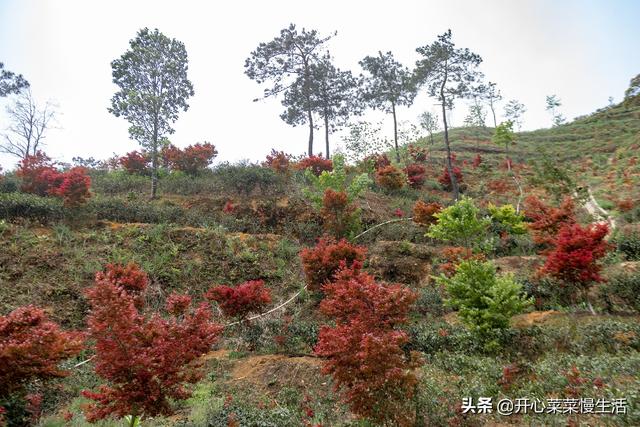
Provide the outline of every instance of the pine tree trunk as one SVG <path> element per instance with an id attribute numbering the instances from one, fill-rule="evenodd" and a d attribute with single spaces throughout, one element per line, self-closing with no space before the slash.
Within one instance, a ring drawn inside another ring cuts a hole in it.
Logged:
<path id="1" fill-rule="evenodd" d="M 446 115 L 446 101 L 443 93 L 441 91 L 441 97 L 443 117 L 444 129 L 444 137 L 447 154 L 447 166 L 450 178 L 454 200 L 458 200 L 459 196 L 459 192 L 457 180 L 454 173 L 451 158 L 451 152 L 449 140 L 448 129 L 448 125 Z"/>
<path id="2" fill-rule="evenodd" d="M 394 128 L 394 140 L 395 142 L 396 160 L 399 164 L 400 162 L 400 158 L 398 142 L 397 126 L 397 122 L 396 113 L 395 103 L 392 103 L 392 109 Z"/>
<path id="3" fill-rule="evenodd" d="M 329 128 L 328 117 L 326 111 L 325 112 L 324 118 L 325 126 L 325 133 L 326 153 L 326 159 L 330 159 L 330 155 L 329 134 Z"/>
<path id="4" fill-rule="evenodd" d="M 152 165 L 151 188 L 151 199 L 156 199 L 157 191 L 158 179 L 158 175 L 157 171 L 158 167 L 158 136 L 157 125 L 154 125 L 153 139 L 152 144 Z"/>

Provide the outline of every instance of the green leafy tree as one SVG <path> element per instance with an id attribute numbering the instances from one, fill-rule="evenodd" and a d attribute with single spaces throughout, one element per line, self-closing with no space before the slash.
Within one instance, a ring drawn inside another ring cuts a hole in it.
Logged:
<path id="1" fill-rule="evenodd" d="M 565 119 L 563 115 L 557 111 L 557 108 L 561 107 L 561 100 L 555 95 L 546 96 L 546 110 L 551 113 L 553 122 L 553 126 L 558 126 L 564 123 Z"/>
<path id="2" fill-rule="evenodd" d="M 318 208 L 322 208 L 323 198 L 326 190 L 330 189 L 336 192 L 344 192 L 347 194 L 349 203 L 353 202 L 362 192 L 370 186 L 372 182 L 367 173 L 363 173 L 354 177 L 349 182 L 346 171 L 344 155 L 337 154 L 332 157 L 333 171 L 323 171 L 319 176 L 315 176 L 309 168 L 305 172 L 305 176 L 311 185 L 304 190 L 305 196 L 309 198 Z"/>
<path id="3" fill-rule="evenodd" d="M 511 121 L 517 125 L 518 130 L 520 130 L 522 126 L 522 117 L 527 110 L 524 104 L 522 104 L 514 99 L 509 101 L 506 105 L 504 110 L 504 114 L 505 118 Z"/>
<path id="4" fill-rule="evenodd" d="M 392 141 L 382 135 L 382 122 L 375 122 L 358 121 L 348 126 L 348 133 L 341 138 L 350 161 L 358 161 L 375 154 L 383 153 L 393 147 Z"/>
<path id="5" fill-rule="evenodd" d="M 515 143 L 515 134 L 513 130 L 513 121 L 507 120 L 496 127 L 492 140 L 496 145 L 501 145 L 505 147 L 505 154 L 507 162 L 507 166 L 510 173 L 511 171 L 511 162 L 509 158 L 509 147 Z"/>
<path id="6" fill-rule="evenodd" d="M 482 339 L 486 350 L 495 350 L 499 345 L 496 333 L 509 327 L 509 322 L 511 317 L 522 312 L 532 304 L 532 299 L 525 298 L 521 285 L 515 281 L 512 275 L 497 276 L 495 266 L 490 262 L 483 262 L 476 260 L 466 260 L 459 264 L 453 277 L 449 278 L 442 276 L 437 279 L 439 283 L 444 285 L 449 297 L 446 301 L 448 305 L 458 310 L 458 315 L 467 327 L 475 334 Z"/>
<path id="7" fill-rule="evenodd" d="M 491 222 L 490 218 L 481 218 L 479 210 L 470 198 L 464 196 L 454 204 L 433 215 L 437 220 L 436 224 L 431 225 L 426 234 L 429 237 L 459 245 L 476 250 L 481 250 L 486 240 L 488 228 Z"/>
<path id="8" fill-rule="evenodd" d="M 152 174 L 151 197 L 156 198 L 158 174 L 158 156 L 161 146 L 167 135 L 174 132 L 172 125 L 178 118 L 179 112 L 188 110 L 187 98 L 194 95 L 193 86 L 187 77 L 188 63 L 187 53 L 184 44 L 178 40 L 167 37 L 157 29 L 151 30 L 146 28 L 139 30 L 135 38 L 130 41 L 130 49 L 111 63 L 113 80 L 119 89 L 112 98 L 109 111 L 117 117 L 123 116 L 130 124 L 129 135 L 148 151 L 151 158 Z"/>
<path id="9" fill-rule="evenodd" d="M 482 88 L 481 93 L 482 98 L 485 99 L 491 111 L 493 119 L 494 127 L 497 127 L 497 122 L 495 110 L 496 104 L 502 100 L 502 96 L 500 91 L 497 87 L 497 84 L 493 82 L 488 82 L 488 84 Z"/>
<path id="10" fill-rule="evenodd" d="M 331 38 L 335 33 L 327 37 L 320 37 L 315 30 L 307 31 L 303 28 L 299 33 L 294 24 L 290 24 L 287 28 L 281 30 L 280 35 L 267 43 L 260 43 L 245 61 L 245 74 L 251 79 L 260 84 L 271 81 L 272 85 L 264 90 L 264 98 L 275 97 L 282 93 L 284 96 L 282 102 L 286 109 L 281 118 L 287 123 L 294 126 L 307 123 L 309 127 L 308 155 L 313 156 L 313 141 L 314 123 L 313 119 L 314 105 L 313 95 L 315 91 L 313 65 L 320 61 L 320 47 Z"/>
<path id="11" fill-rule="evenodd" d="M 424 130 L 428 132 L 430 144 L 433 145 L 434 142 L 433 137 L 433 133 L 439 130 L 438 118 L 436 114 L 427 111 L 422 113 L 419 118 L 420 125 Z"/>
<path id="12" fill-rule="evenodd" d="M 441 103 L 444 129 L 444 137 L 447 154 L 447 167 L 451 180 L 453 195 L 456 200 L 459 196 L 459 186 L 453 170 L 446 112 L 447 107 L 452 108 L 455 99 L 472 97 L 478 94 L 480 88 L 479 81 L 483 75 L 477 69 L 482 61 L 481 57 L 466 48 L 456 48 L 452 40 L 452 33 L 449 29 L 433 43 L 415 50 L 424 57 L 416 62 L 415 76 L 418 83 L 426 86 L 428 94 L 439 99 Z"/>
<path id="13" fill-rule="evenodd" d="M 640 105 L 640 73 L 631 79 L 629 86 L 625 92 L 623 104 L 627 106 Z"/>
<path id="14" fill-rule="evenodd" d="M 398 143 L 398 127 L 396 111 L 398 106 L 411 106 L 416 95 L 416 90 L 410 70 L 394 59 L 392 52 L 383 53 L 379 52 L 379 56 L 366 56 L 360 63 L 361 67 L 367 72 L 368 76 L 364 78 L 363 87 L 363 99 L 373 108 L 392 114 L 394 126 L 394 139 L 396 155 L 396 160 L 400 163 L 400 155 Z"/>
<path id="15" fill-rule="evenodd" d="M 573 177 L 576 176 L 574 169 L 570 163 L 566 163 L 559 164 L 556 158 L 543 149 L 540 149 L 540 158 L 531 162 L 533 174 L 528 180 L 532 185 L 544 188 L 554 199 L 558 204 L 565 196 L 574 194 L 578 189 Z"/>
<path id="16" fill-rule="evenodd" d="M 20 74 L 16 75 L 16 74 L 10 71 L 4 69 L 4 64 L 0 61 L 0 98 L 5 97 L 12 94 L 18 94 L 21 90 L 29 87 L 28 81 Z"/>
<path id="17" fill-rule="evenodd" d="M 524 216 L 516 211 L 513 205 L 507 204 L 499 207 L 489 203 L 488 210 L 494 226 L 501 232 L 505 232 L 514 235 L 523 235 L 527 233 L 527 229 L 524 220 Z"/>

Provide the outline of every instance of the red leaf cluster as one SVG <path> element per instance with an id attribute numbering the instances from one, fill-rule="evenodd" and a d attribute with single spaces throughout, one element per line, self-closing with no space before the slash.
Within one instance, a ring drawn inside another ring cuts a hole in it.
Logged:
<path id="1" fill-rule="evenodd" d="M 265 306 L 271 302 L 271 297 L 269 289 L 265 288 L 263 280 L 253 280 L 241 284 L 235 287 L 231 287 L 223 285 L 211 288 L 205 295 L 207 299 L 217 302 L 224 315 L 228 317 L 232 317 L 242 319 L 246 318 L 250 313 L 260 312 Z"/>
<path id="2" fill-rule="evenodd" d="M 419 364 L 418 358 L 407 358 L 402 347 L 408 340 L 407 333 L 394 329 L 406 321 L 407 312 L 416 299 L 416 294 L 399 284 L 385 286 L 375 282 L 372 276 L 357 269 L 344 268 L 335 275 L 335 281 L 322 287 L 326 295 L 319 308 L 325 314 L 334 318 L 336 322 L 336 327 L 322 326 L 318 343 L 314 350 L 319 356 L 326 357 L 322 373 L 333 375 L 336 389 L 344 389 L 345 399 L 354 413 L 378 423 L 393 421 L 397 425 L 404 425 L 410 421 L 411 417 L 406 404 L 413 394 L 417 380 L 412 370 Z"/>
<path id="3" fill-rule="evenodd" d="M 191 175 L 196 175 L 209 166 L 218 153 L 214 145 L 207 142 L 190 145 L 182 150 L 170 144 L 163 149 L 163 156 L 168 167 L 172 170 L 181 171 Z"/>
<path id="4" fill-rule="evenodd" d="M 474 158 L 473 163 L 472 161 L 472 166 L 475 168 L 479 167 L 479 166 L 482 162 L 482 157 L 478 153 Z"/>
<path id="5" fill-rule="evenodd" d="M 146 275 L 135 266 L 112 266 L 107 266 L 106 273 L 97 273 L 95 285 L 85 291 L 92 309 L 87 320 L 89 337 L 96 341 L 95 370 L 98 375 L 108 381 L 108 385 L 101 385 L 97 391 L 83 391 L 84 396 L 95 401 L 84 408 L 87 419 L 91 422 L 111 416 L 122 417 L 128 415 L 150 417 L 173 414 L 171 401 L 186 399 L 191 393 L 183 386 L 188 383 L 194 383 L 200 378 L 202 373 L 198 359 L 205 354 L 216 340 L 222 328 L 211 321 L 211 314 L 207 303 L 203 303 L 193 310 L 186 307 L 187 299 L 176 296 L 169 297 L 169 307 L 179 308 L 180 317 L 173 316 L 164 318 L 157 314 L 146 316 L 140 312 L 144 307 L 141 302 L 146 285 Z"/>
<path id="6" fill-rule="evenodd" d="M 417 201 L 414 206 L 413 211 L 413 221 L 417 224 L 425 226 L 428 226 L 437 222 L 437 218 L 434 215 L 442 210 L 443 206 L 436 202 L 428 203 L 422 201 Z"/>
<path id="7" fill-rule="evenodd" d="M 471 249 L 463 247 L 446 247 L 441 250 L 441 257 L 446 261 L 440 265 L 440 269 L 445 276 L 450 277 L 454 275 L 457 267 L 462 261 L 473 260 L 484 261 L 485 259 L 484 254 L 474 254 Z"/>
<path id="8" fill-rule="evenodd" d="M 583 227 L 579 224 L 568 224 L 563 224 L 554 241 L 554 247 L 547 256 L 542 272 L 566 283 L 579 287 L 587 287 L 590 283 L 604 281 L 599 274 L 601 267 L 597 262 L 605 256 L 610 246 L 604 239 L 609 231 L 608 224 L 604 223 L 593 224 L 589 226 Z"/>
<path id="9" fill-rule="evenodd" d="M 63 199 L 65 206 L 70 207 L 76 207 L 84 203 L 87 199 L 91 197 L 90 189 L 91 181 L 84 167 L 75 167 L 67 171 L 63 172 L 58 171 L 49 157 L 39 150 L 34 156 L 29 156 L 21 161 L 16 175 L 22 179 L 21 190 L 28 193 L 36 194 L 42 196 L 55 196 Z"/>
<path id="10" fill-rule="evenodd" d="M 326 232 L 336 237 L 341 237 L 346 235 L 352 222 L 356 207 L 351 203 L 349 203 L 347 194 L 343 191 L 337 191 L 329 188 L 324 191 L 322 207 L 320 213 L 323 222 L 323 226 Z"/>
<path id="11" fill-rule="evenodd" d="M 412 144 L 409 144 L 407 149 L 408 151 L 409 156 L 416 162 L 424 162 L 426 161 L 428 156 L 428 152 L 426 147 L 419 147 Z"/>
<path id="12" fill-rule="evenodd" d="M 118 159 L 118 163 L 130 174 L 137 174 L 142 175 L 146 173 L 148 169 L 149 160 L 147 156 L 137 151 L 132 151 L 123 156 Z"/>
<path id="13" fill-rule="evenodd" d="M 332 280 L 335 274 L 340 268 L 341 262 L 350 267 L 359 268 L 364 261 L 366 254 L 366 248 L 361 246 L 357 246 L 350 243 L 344 239 L 337 241 L 330 237 L 324 237 L 319 240 L 315 247 L 303 249 L 300 253 L 303 268 L 308 286 L 310 290 L 317 291 L 321 290 L 322 285 Z"/>
<path id="14" fill-rule="evenodd" d="M 58 368 L 60 362 L 77 354 L 83 349 L 83 334 L 76 332 L 63 332 L 57 324 L 47 319 L 45 312 L 41 309 L 30 305 L 19 308 L 0 318 L 0 398 L 5 397 L 14 392 L 23 390 L 28 383 L 34 380 L 45 380 L 50 378 L 67 376 L 68 372 Z"/>
<path id="15" fill-rule="evenodd" d="M 616 206 L 618 210 L 622 212 L 626 212 L 630 211 L 634 208 L 635 204 L 635 203 L 632 199 L 628 198 L 626 199 L 620 200 L 616 202 Z"/>
<path id="16" fill-rule="evenodd" d="M 272 149 L 270 154 L 266 156 L 266 160 L 262 165 L 270 168 L 277 173 L 282 174 L 288 174 L 290 167 L 290 161 L 291 155 L 287 154 L 282 151 L 277 151 L 274 149 Z"/>
<path id="17" fill-rule="evenodd" d="M 376 170 L 376 181 L 379 186 L 388 190 L 394 190 L 399 189 L 403 187 L 406 181 L 406 177 L 402 171 L 392 165 L 387 165 Z"/>
<path id="18" fill-rule="evenodd" d="M 62 198 L 65 206 L 70 207 L 77 207 L 85 203 L 91 196 L 90 190 L 91 180 L 84 167 L 75 167 L 60 174 L 61 181 L 58 187 L 56 187 L 50 190 L 50 194 L 55 195 Z"/>
<path id="19" fill-rule="evenodd" d="M 426 170 L 425 167 L 419 164 L 409 164 L 405 169 L 405 173 L 406 173 L 409 184 L 412 188 L 418 189 L 422 187 L 424 183 L 425 179 L 425 174 Z"/>
<path id="20" fill-rule="evenodd" d="M 439 183 L 442 185 L 445 190 L 450 191 L 452 187 L 451 177 L 447 166 L 445 166 L 443 170 L 442 174 L 438 179 Z M 452 167 L 453 173 L 455 177 L 458 184 L 463 183 L 463 177 L 461 169 L 457 166 L 453 165 Z M 453 161 L 453 155 L 452 158 Z"/>
<path id="21" fill-rule="evenodd" d="M 333 168 L 332 160 L 323 158 L 321 154 L 317 155 L 312 155 L 301 160 L 296 164 L 296 169 L 303 170 L 310 169 L 314 175 L 318 176 L 324 171 L 331 172 Z"/>
<path id="22" fill-rule="evenodd" d="M 532 220 L 528 225 L 533 241 L 538 244 L 552 244 L 560 228 L 566 224 L 573 224 L 576 222 L 575 213 L 575 206 L 573 200 L 567 196 L 558 208 L 547 205 L 534 196 L 531 196 L 526 199 L 524 204 L 526 217 Z"/>

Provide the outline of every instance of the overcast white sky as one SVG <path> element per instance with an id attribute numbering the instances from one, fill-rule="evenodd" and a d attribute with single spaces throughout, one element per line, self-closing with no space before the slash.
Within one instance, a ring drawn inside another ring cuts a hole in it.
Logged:
<path id="1" fill-rule="evenodd" d="M 259 42 L 269 41 L 290 23 L 326 34 L 336 30 L 338 34 L 328 45 L 339 67 L 360 72 L 358 61 L 365 56 L 390 49 L 402 63 L 412 68 L 417 58 L 415 48 L 432 42 L 437 36 L 451 27 L 456 45 L 469 48 L 483 57 L 482 71 L 501 88 L 505 100 L 515 98 L 526 105 L 525 129 L 547 127 L 551 121 L 545 109 L 545 95 L 557 94 L 563 102 L 562 113 L 570 119 L 606 105 L 609 95 L 620 101 L 630 79 L 640 72 L 640 1 L 628 0 L 494 0 L 344 1 L 324 0 L 317 3 L 297 1 L 238 1 L 234 2 L 194 1 L 64 1 L 0 0 L 0 59 L 8 70 L 21 73 L 30 81 L 34 96 L 41 101 L 54 100 L 60 107 L 59 127 L 48 136 L 46 152 L 56 160 L 70 161 L 73 156 L 105 158 L 115 152 L 121 154 L 137 148 L 136 142 L 128 139 L 127 122 L 106 112 L 116 87 L 112 84 L 110 62 L 127 50 L 129 41 L 141 27 L 155 28 L 185 43 L 189 57 L 189 75 L 196 92 L 189 102 L 191 108 L 178 119 L 171 141 L 181 147 L 206 139 L 216 145 L 220 154 L 218 160 L 261 159 L 273 148 L 299 155 L 307 149 L 307 128 L 292 128 L 278 118 L 282 108 L 278 99 L 255 103 L 251 101 L 262 94 L 262 87 L 244 75 L 244 60 Z M 399 120 L 415 120 L 422 111 L 434 109 L 434 102 L 422 94 L 411 108 L 399 110 Z M 462 102 L 453 114 L 454 125 L 460 125 L 468 107 Z M 10 169 L 16 161 L 0 153 L 0 165 Z M 315 151 L 323 151 L 323 133 L 317 132 Z M 7 127 L 6 117 L 0 114 L 0 129 Z M 0 109 L 4 111 L 9 99 L 0 99 Z M 365 116 L 371 120 L 381 117 L 376 113 Z M 389 137 L 393 130 L 387 121 Z"/>

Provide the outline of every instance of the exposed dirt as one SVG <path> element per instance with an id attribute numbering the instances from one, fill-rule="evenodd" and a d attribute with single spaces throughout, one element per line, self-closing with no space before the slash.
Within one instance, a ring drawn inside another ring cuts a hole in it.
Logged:
<path id="1" fill-rule="evenodd" d="M 519 328 L 543 324 L 552 317 L 561 315 L 563 314 L 555 310 L 550 310 L 546 311 L 536 311 L 520 315 L 514 316 L 511 321 L 512 326 Z"/>

